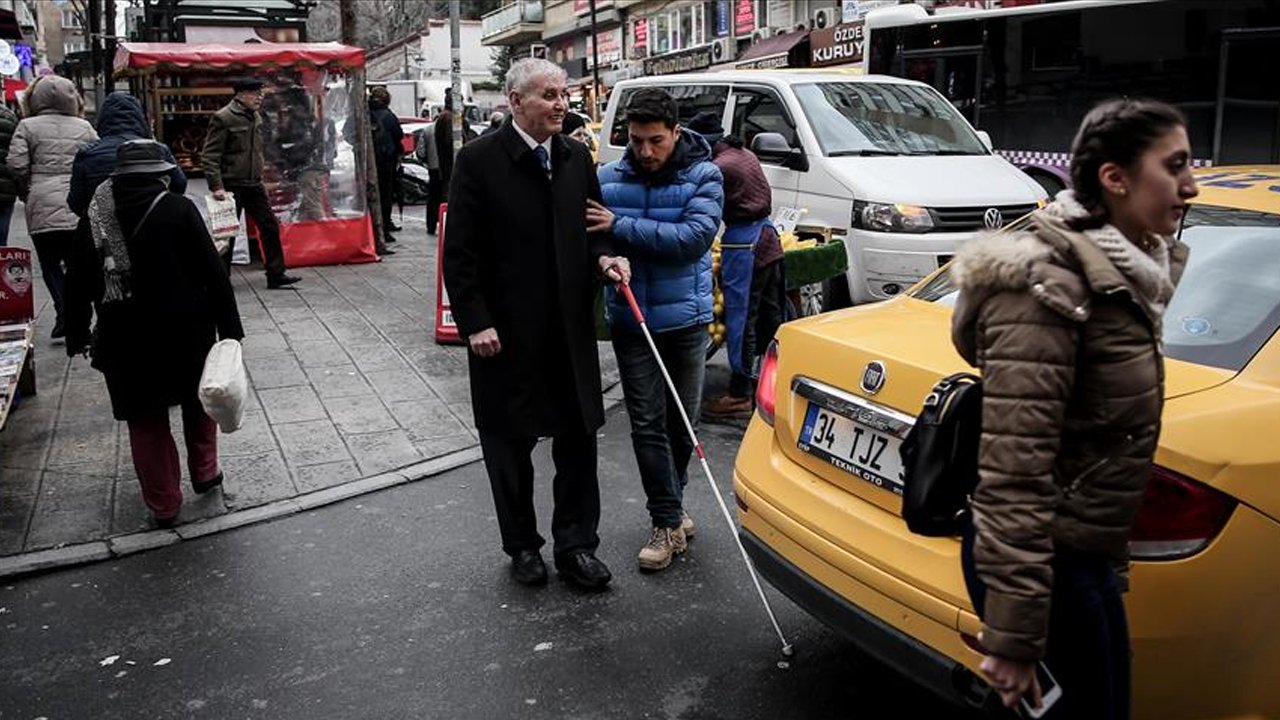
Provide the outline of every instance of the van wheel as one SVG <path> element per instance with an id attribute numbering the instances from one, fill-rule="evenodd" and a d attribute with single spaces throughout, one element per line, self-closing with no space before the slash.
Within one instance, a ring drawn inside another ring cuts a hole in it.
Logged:
<path id="1" fill-rule="evenodd" d="M 852 302 L 848 284 L 847 275 L 841 274 L 822 282 L 822 312 L 830 311 L 845 308 L 852 306 Z"/>

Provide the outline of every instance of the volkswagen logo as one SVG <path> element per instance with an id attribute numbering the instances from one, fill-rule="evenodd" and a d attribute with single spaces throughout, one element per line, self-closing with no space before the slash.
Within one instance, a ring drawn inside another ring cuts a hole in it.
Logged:
<path id="1" fill-rule="evenodd" d="M 983 215 L 983 222 L 985 227 L 989 229 L 1000 229 L 1004 224 L 1004 220 L 1002 214 L 998 208 L 988 208 Z"/>
<path id="2" fill-rule="evenodd" d="M 878 361 L 872 361 L 865 367 L 861 380 L 861 389 L 869 395 L 873 395 L 880 391 L 883 387 L 886 379 L 886 370 L 884 364 Z"/>

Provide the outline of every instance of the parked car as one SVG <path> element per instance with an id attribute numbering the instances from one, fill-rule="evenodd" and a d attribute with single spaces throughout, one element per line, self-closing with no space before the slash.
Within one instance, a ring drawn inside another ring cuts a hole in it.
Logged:
<path id="1" fill-rule="evenodd" d="M 410 155 L 414 153 L 418 143 L 424 135 L 429 137 L 433 124 L 424 118 L 410 117 L 398 117 L 403 132 L 402 147 L 404 155 Z"/>
<path id="2" fill-rule="evenodd" d="M 1135 718 L 1280 717 L 1280 684 L 1274 681 L 1280 661 L 1280 576 L 1274 565 L 1280 547 L 1280 446 L 1270 437 L 1280 420 L 1280 166 L 1219 168 L 1198 173 L 1201 193 L 1185 218 L 1182 238 L 1191 248 L 1186 271 L 1164 317 L 1166 403 L 1156 464 L 1132 537 L 1131 591 L 1126 597 L 1132 637 Z M 980 703 L 987 693 L 976 636 L 980 628 L 962 579 L 958 539 L 913 536 L 901 518 L 901 441 L 933 383 L 952 372 L 971 371 L 951 346 L 950 319 L 956 292 L 945 267 L 895 300 L 786 323 L 763 361 L 756 413 L 741 444 L 734 475 L 742 538 L 763 576 L 801 606 L 886 663 L 954 702 Z M 806 417 L 815 410 L 834 415 L 848 431 L 876 439 L 876 453 L 825 455 L 805 451 Z M 866 384 L 863 370 L 874 367 L 882 373 L 883 387 Z"/>
<path id="3" fill-rule="evenodd" d="M 806 213 L 798 230 L 801 235 L 843 238 L 849 259 L 845 282 L 831 285 L 825 305 L 832 307 L 893 297 L 945 264 L 959 245 L 980 230 L 997 228 L 1035 208 L 1046 196 L 1040 185 L 991 150 L 990 138 L 974 129 L 942 95 L 924 83 L 884 76 L 865 76 L 838 71 L 779 70 L 657 76 L 621 81 L 611 93 L 600 140 L 599 162 L 606 163 L 622 157 L 627 141 L 624 107 L 633 92 L 642 87 L 663 87 L 678 100 L 681 123 L 706 110 L 721 114 L 723 127 L 759 156 L 773 191 L 773 206 L 805 209 Z"/>

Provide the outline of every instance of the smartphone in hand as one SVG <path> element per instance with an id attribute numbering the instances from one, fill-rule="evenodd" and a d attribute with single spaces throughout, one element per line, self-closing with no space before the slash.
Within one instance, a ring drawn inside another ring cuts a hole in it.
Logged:
<path id="1" fill-rule="evenodd" d="M 1041 706 L 1037 709 L 1031 707 L 1028 696 L 1024 695 L 1021 701 L 1022 714 L 1026 717 L 1033 718 L 1040 718 L 1045 715 L 1062 696 L 1062 691 L 1061 687 L 1050 673 L 1045 663 L 1041 661 L 1036 664 L 1036 676 L 1041 692 Z"/>

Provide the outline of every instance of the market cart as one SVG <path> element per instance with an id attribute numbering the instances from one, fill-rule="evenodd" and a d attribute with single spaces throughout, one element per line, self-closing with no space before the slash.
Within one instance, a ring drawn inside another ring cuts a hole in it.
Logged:
<path id="1" fill-rule="evenodd" d="M 201 176 L 201 154 L 210 117 L 233 97 L 232 84 L 238 78 L 252 77 L 264 82 L 263 117 L 264 185 L 278 219 L 287 266 L 293 267 L 377 261 L 372 226 L 366 198 L 365 141 L 368 130 L 364 86 L 364 50 L 335 43 L 258 43 L 238 45 L 173 43 L 120 43 L 115 59 L 115 76 L 129 78 L 134 94 L 142 99 L 155 138 L 171 147 L 180 166 L 191 177 Z"/>

